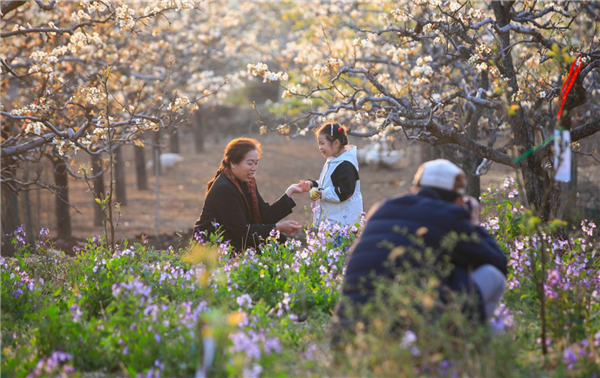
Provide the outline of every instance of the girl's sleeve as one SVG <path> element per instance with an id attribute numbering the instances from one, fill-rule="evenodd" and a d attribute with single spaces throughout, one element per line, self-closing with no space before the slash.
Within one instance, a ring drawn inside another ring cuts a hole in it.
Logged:
<path id="1" fill-rule="evenodd" d="M 310 181 L 312 185 L 312 188 L 318 188 L 319 185 L 317 181 L 312 179 L 308 179 L 305 181 Z"/>
<path id="2" fill-rule="evenodd" d="M 327 187 L 323 189 L 321 199 L 328 202 L 338 203 L 349 199 L 354 193 L 356 186 L 356 182 L 359 178 L 358 173 L 353 164 L 347 161 L 345 161 L 338 165 L 331 176 L 333 187 Z"/>

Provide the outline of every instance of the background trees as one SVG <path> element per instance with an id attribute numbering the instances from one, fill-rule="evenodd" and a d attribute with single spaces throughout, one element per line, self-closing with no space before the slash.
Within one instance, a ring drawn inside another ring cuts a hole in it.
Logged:
<path id="1" fill-rule="evenodd" d="M 134 36 L 146 33 L 160 33 L 159 17 L 165 17 L 169 14 L 190 9 L 192 5 L 180 1 L 164 2 L 153 8 L 131 8 L 124 2 L 19 2 L 3 2 L 2 11 L 3 31 L 2 66 L 3 72 L 2 89 L 4 93 L 1 113 L 2 119 L 2 189 L 17 192 L 40 185 L 57 193 L 57 211 L 62 237 L 70 237 L 70 228 L 67 172 L 76 177 L 92 176 L 91 169 L 83 169 L 77 174 L 69 164 L 69 159 L 80 150 L 92 155 L 109 154 L 110 194 L 105 198 L 99 193 L 94 193 L 101 201 L 106 200 L 109 215 L 112 210 L 112 198 L 114 153 L 121 145 L 134 143 L 144 131 L 176 126 L 181 120 L 182 109 L 190 104 L 189 98 L 175 95 L 171 103 L 163 96 L 157 96 L 163 91 L 176 93 L 164 80 L 158 83 L 157 72 L 162 73 L 165 79 L 169 69 L 168 62 L 156 62 L 153 58 L 162 51 L 159 45 L 144 51 L 134 48 L 139 42 Z M 42 183 L 37 177 L 25 183 L 16 174 L 22 162 L 39 162 L 45 155 L 52 160 L 55 177 L 54 184 Z M 157 81 L 151 87 L 144 84 L 151 79 Z M 97 170 L 93 173 L 100 176 L 103 171 Z M 4 213 L 2 218 L 12 216 Z"/>
<path id="2" fill-rule="evenodd" d="M 347 3 L 321 4 L 317 11 L 295 8 L 285 14 L 297 21 L 291 41 L 277 56 L 285 60 L 289 77 L 283 97 L 291 99 L 286 109 L 300 108 L 304 113 L 281 127 L 288 127 L 301 119 L 309 119 L 308 127 L 297 129 L 302 134 L 323 120 L 335 117 L 349 123 L 355 135 L 423 141 L 435 146 L 448 145 L 469 176 L 470 194 L 479 194 L 478 176 L 493 162 L 513 167 L 521 174 L 528 202 L 546 217 L 559 212 L 560 187 L 551 183 L 550 144 L 540 148 L 535 147 L 550 136 L 556 126 L 572 130 L 572 141 L 576 142 L 600 130 L 600 111 L 598 98 L 600 57 L 598 30 L 600 7 L 594 3 L 428 1 L 418 0 L 383 3 Z M 583 67 L 566 102 L 560 123 L 555 121 L 557 99 L 570 65 L 579 54 L 583 59 Z M 268 68 L 251 71 L 254 75 L 268 77 Z"/>
<path id="3" fill-rule="evenodd" d="M 135 147 L 138 190 L 149 190 L 145 159 L 157 157 L 170 141 L 172 151 L 177 151 L 181 125 L 192 125 L 199 152 L 207 130 L 215 127 L 209 115 L 229 112 L 218 104 L 238 106 L 258 97 L 249 87 L 243 92 L 248 76 L 261 77 L 255 82 L 280 83 L 280 100 L 268 108 L 280 118 L 276 123 L 263 111 L 261 133 L 270 130 L 300 136 L 325 119 L 337 118 L 348 125 L 355 136 L 371 137 L 389 143 L 424 143 L 433 146 L 427 158 L 443 155 L 461 164 L 469 176 L 469 192 L 479 194 L 479 178 L 494 163 L 513 167 L 524 185 L 527 201 L 547 217 L 560 214 L 560 186 L 552 183 L 551 145 L 539 146 L 557 126 L 572 130 L 572 141 L 578 142 L 600 130 L 598 18 L 600 7 L 594 2 L 489 2 L 405 0 L 394 2 L 223 2 L 161 1 L 154 2 L 94 1 L 70 2 L 2 2 L 2 100 L 1 179 L 3 191 L 3 226 L 6 234 L 27 220 L 27 213 L 16 216 L 17 193 L 41 187 L 60 195 L 65 228 L 72 210 L 64 187 L 69 180 L 86 177 L 92 181 L 93 196 L 114 206 L 114 201 L 126 204 L 125 181 L 133 179 L 121 174 L 119 151 Z M 555 121 L 557 99 L 570 64 L 580 53 L 585 63 L 568 97 L 560 124 Z M 39 162 L 44 161 L 67 172 L 68 180 L 45 180 Z M 71 160 L 76 153 L 90 154 L 90 163 L 81 170 Z M 239 134 L 254 128 L 253 119 L 243 116 L 246 121 Z M 97 204 L 97 223 L 107 216 Z M 579 148 L 581 154 L 593 155 L 594 148 Z"/>
<path id="4" fill-rule="evenodd" d="M 207 3 L 177 0 L 152 2 L 96 1 L 68 2 L 2 2 L 2 109 L 2 135 L 1 144 L 3 204 L 17 201 L 16 193 L 43 187 L 57 194 L 57 212 L 64 229 L 60 237 L 70 237 L 67 177 L 94 179 L 93 196 L 104 203 L 104 210 L 109 214 L 116 200 L 126 205 L 125 177 L 122 173 L 122 146 L 134 145 L 139 148 L 149 143 L 159 150 L 165 135 L 170 135 L 172 144 L 176 146 L 177 136 L 173 131 L 185 124 L 199 106 L 221 100 L 233 91 L 243 86 L 242 77 L 247 75 L 244 65 L 247 57 L 259 59 L 262 50 L 246 43 L 264 29 L 248 26 L 241 15 L 256 8 L 254 18 L 271 15 L 250 4 L 229 8 Z M 19 225 L 18 206 L 3 206 L 3 233 L 12 232 Z M 42 179 L 40 162 L 44 156 L 52 160 L 56 181 L 48 182 Z M 73 166 L 72 156 L 82 152 L 91 155 L 91 164 L 79 168 Z M 22 173 L 25 162 L 37 165 L 38 172 L 24 180 Z M 136 160 L 144 174 L 144 155 L 137 152 Z M 138 177 L 140 188 L 147 188 L 146 176 L 141 173 Z M 102 176 L 105 171 L 109 174 L 106 195 Z M 102 219 L 102 205 L 98 204 L 96 220 Z M 157 134 L 155 138 L 147 139 L 148 132 Z M 243 30 L 246 39 L 238 38 Z M 111 195 L 116 186 L 115 198 Z"/>

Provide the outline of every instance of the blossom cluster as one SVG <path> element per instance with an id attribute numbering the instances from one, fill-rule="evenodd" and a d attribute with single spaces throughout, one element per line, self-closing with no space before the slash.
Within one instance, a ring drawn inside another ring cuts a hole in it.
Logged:
<path id="1" fill-rule="evenodd" d="M 187 96 L 181 95 L 183 96 L 177 96 L 173 102 L 169 103 L 167 110 L 174 112 L 182 112 L 185 106 L 189 104 L 190 102 L 189 98 Z"/>
<path id="2" fill-rule="evenodd" d="M 150 15 L 158 13 L 163 11 L 166 9 L 174 9 L 175 11 L 179 11 L 192 8 L 193 6 L 192 2 L 188 0 L 161 0 L 158 4 L 152 7 L 148 6 L 144 11 L 145 14 Z"/>
<path id="3" fill-rule="evenodd" d="M 115 24 L 120 28 L 124 30 L 131 30 L 135 25 L 135 20 L 134 18 L 135 14 L 135 10 L 128 7 L 125 3 L 116 9 L 116 15 Z"/>
<path id="4" fill-rule="evenodd" d="M 37 135 L 40 135 L 47 129 L 45 125 L 41 122 L 35 122 L 28 121 L 26 124 L 25 132 Z"/>
<path id="5" fill-rule="evenodd" d="M 56 151 L 60 156 L 69 157 L 71 153 L 75 154 L 78 152 L 79 148 L 70 140 L 58 137 L 55 137 L 51 143 L 55 147 Z"/>
<path id="6" fill-rule="evenodd" d="M 257 77 L 262 77 L 264 82 L 269 82 L 286 81 L 290 79 L 287 73 L 280 71 L 276 73 L 269 70 L 267 65 L 263 63 L 258 63 L 254 64 L 250 63 L 247 66 L 247 70 L 250 75 Z"/>
<path id="7" fill-rule="evenodd" d="M 475 47 L 475 51 L 473 55 L 469 59 L 469 63 L 475 65 L 478 71 L 480 72 L 484 71 L 488 69 L 488 65 L 486 62 L 489 58 L 492 52 L 490 47 L 484 43 L 482 43 Z"/>
<path id="8" fill-rule="evenodd" d="M 51 100 L 46 97 L 40 97 L 36 102 L 25 106 L 21 108 L 11 110 L 11 114 L 16 116 L 31 115 L 44 112 L 48 110 L 50 105 L 52 104 L 52 100 Z"/>

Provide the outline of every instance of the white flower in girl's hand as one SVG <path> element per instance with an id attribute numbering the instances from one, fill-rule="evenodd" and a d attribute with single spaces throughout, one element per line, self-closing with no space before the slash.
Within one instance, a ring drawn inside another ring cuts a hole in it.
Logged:
<path id="1" fill-rule="evenodd" d="M 316 199 L 320 196 L 320 192 L 318 188 L 311 188 L 309 192 L 311 199 Z"/>

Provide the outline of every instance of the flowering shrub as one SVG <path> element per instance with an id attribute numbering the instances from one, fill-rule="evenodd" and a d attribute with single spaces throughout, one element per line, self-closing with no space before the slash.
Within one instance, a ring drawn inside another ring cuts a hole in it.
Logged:
<path id="1" fill-rule="evenodd" d="M 566 226 L 558 221 L 542 226 L 529 211 L 518 204 L 518 188 L 508 179 L 497 189 L 492 188 L 481 197 L 485 208 L 485 227 L 496 236 L 509 260 L 508 290 L 488 327 L 477 329 L 456 311 L 442 320 L 453 332 L 436 325 L 410 306 L 402 309 L 384 306 L 375 313 L 380 321 L 373 331 L 359 331 L 356 340 L 334 353 L 328 339 L 332 311 L 338 300 L 347 252 L 361 230 L 361 223 L 346 228 L 325 225 L 319 229 L 307 229 L 305 242 L 291 239 L 280 245 L 275 231 L 259 251 L 249 250 L 237 257 L 219 234 L 207 237 L 199 232 L 187 249 L 158 251 L 144 244 L 123 244 L 111 254 L 102 237 L 90 238 L 73 258 L 51 252 L 45 229 L 35 246 L 26 245 L 23 228 L 12 237 L 19 251 L 14 258 L 0 258 L 2 309 L 2 372 L 10 377 L 75 376 L 88 370 L 138 377 L 183 376 L 203 375 L 256 377 L 261 376 L 389 375 L 408 376 L 475 376 L 485 369 L 492 376 L 591 376 L 598 366 L 600 341 L 600 271 L 596 224 L 586 219 L 564 237 Z M 399 302 L 432 306 L 427 291 L 416 296 L 414 287 L 399 281 L 387 288 Z M 539 309 L 542 292 L 546 308 L 548 357 L 541 357 L 540 320 Z M 391 338 L 388 323 L 399 316 L 410 328 Z M 546 259 L 543 271 L 541 262 L 542 250 Z"/>

